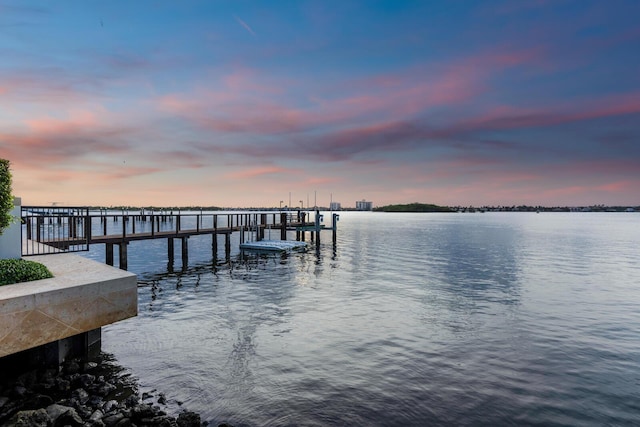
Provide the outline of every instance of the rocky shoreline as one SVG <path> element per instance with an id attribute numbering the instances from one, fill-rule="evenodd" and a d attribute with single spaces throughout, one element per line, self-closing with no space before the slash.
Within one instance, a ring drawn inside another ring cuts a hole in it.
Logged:
<path id="1" fill-rule="evenodd" d="M 33 427 L 149 427 L 153 426 L 172 427 L 197 427 L 209 425 L 206 421 L 202 422 L 199 414 L 184 410 L 174 417 L 165 411 L 167 400 L 163 393 L 147 393 L 139 394 L 137 382 L 119 366 L 115 362 L 110 355 L 103 353 L 97 361 L 84 362 L 78 359 L 67 362 L 58 369 L 42 369 L 28 371 L 4 380 L 0 385 L 0 426 Z M 218 427 L 232 427 L 224 422 Z"/>

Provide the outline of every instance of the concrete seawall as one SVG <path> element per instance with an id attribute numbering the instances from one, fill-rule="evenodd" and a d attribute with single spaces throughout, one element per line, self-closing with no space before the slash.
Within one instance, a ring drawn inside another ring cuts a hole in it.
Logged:
<path id="1" fill-rule="evenodd" d="M 137 315 L 137 281 L 135 275 L 73 254 L 51 254 L 28 258 L 46 265 L 53 274 L 54 278 L 3 286 L 0 287 L 0 358 L 33 349 L 47 348 L 47 362 L 62 362 L 70 352 L 77 352 L 79 347 L 84 352 L 100 349 L 100 328 L 105 325 Z"/>

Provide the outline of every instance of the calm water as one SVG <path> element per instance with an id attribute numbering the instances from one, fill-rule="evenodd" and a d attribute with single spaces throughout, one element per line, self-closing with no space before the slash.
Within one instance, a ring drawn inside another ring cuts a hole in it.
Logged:
<path id="1" fill-rule="evenodd" d="M 395 214 L 342 212 L 340 216 L 338 242 L 334 250 L 329 232 L 325 232 L 322 248 L 301 253 L 241 258 L 234 248 L 231 264 L 214 266 L 211 262 L 210 237 L 190 238 L 190 268 L 183 272 L 168 273 L 165 241 L 131 243 L 129 250 L 129 269 L 139 274 L 139 317 L 103 328 L 103 347 L 139 378 L 143 387 L 164 392 L 172 405 L 196 411 L 213 424 L 226 421 L 238 426 L 295 425 L 639 425 L 640 416 L 640 213 L 561 213 Z M 99 245 L 88 256 L 103 260 Z"/>

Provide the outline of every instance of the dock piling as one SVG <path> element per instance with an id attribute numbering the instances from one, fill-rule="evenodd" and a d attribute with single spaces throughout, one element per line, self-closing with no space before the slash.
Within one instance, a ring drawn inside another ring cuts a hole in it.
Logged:
<path id="1" fill-rule="evenodd" d="M 168 260 L 171 263 L 173 263 L 174 257 L 174 241 L 173 237 L 169 237 L 167 240 Z"/>
<path id="2" fill-rule="evenodd" d="M 114 244 L 112 243 L 106 243 L 105 246 L 105 263 L 108 265 L 113 266 L 114 264 Z"/>
<path id="3" fill-rule="evenodd" d="M 190 237 L 186 236 L 181 238 L 182 242 L 181 248 L 182 252 L 182 266 L 184 270 L 187 267 L 188 263 L 188 240 L 189 238 Z"/>
<path id="4" fill-rule="evenodd" d="M 128 242 L 124 241 L 119 244 L 119 268 L 123 270 L 127 270 L 128 266 L 127 257 L 127 250 Z"/>
<path id="5" fill-rule="evenodd" d="M 281 240 L 287 240 L 287 214 L 285 213 L 281 213 L 280 216 L 281 216 L 280 220 L 281 224 Z"/>

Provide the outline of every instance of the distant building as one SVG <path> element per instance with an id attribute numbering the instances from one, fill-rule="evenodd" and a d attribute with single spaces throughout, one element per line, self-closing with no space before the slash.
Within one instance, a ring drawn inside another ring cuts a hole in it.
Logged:
<path id="1" fill-rule="evenodd" d="M 356 210 L 361 211 L 371 211 L 373 207 L 372 206 L 372 202 L 370 201 L 365 201 L 364 199 L 360 201 L 356 201 Z"/>
<path id="2" fill-rule="evenodd" d="M 341 210 L 341 203 L 339 202 L 331 202 L 330 205 L 330 210 L 334 211 L 337 210 Z"/>

